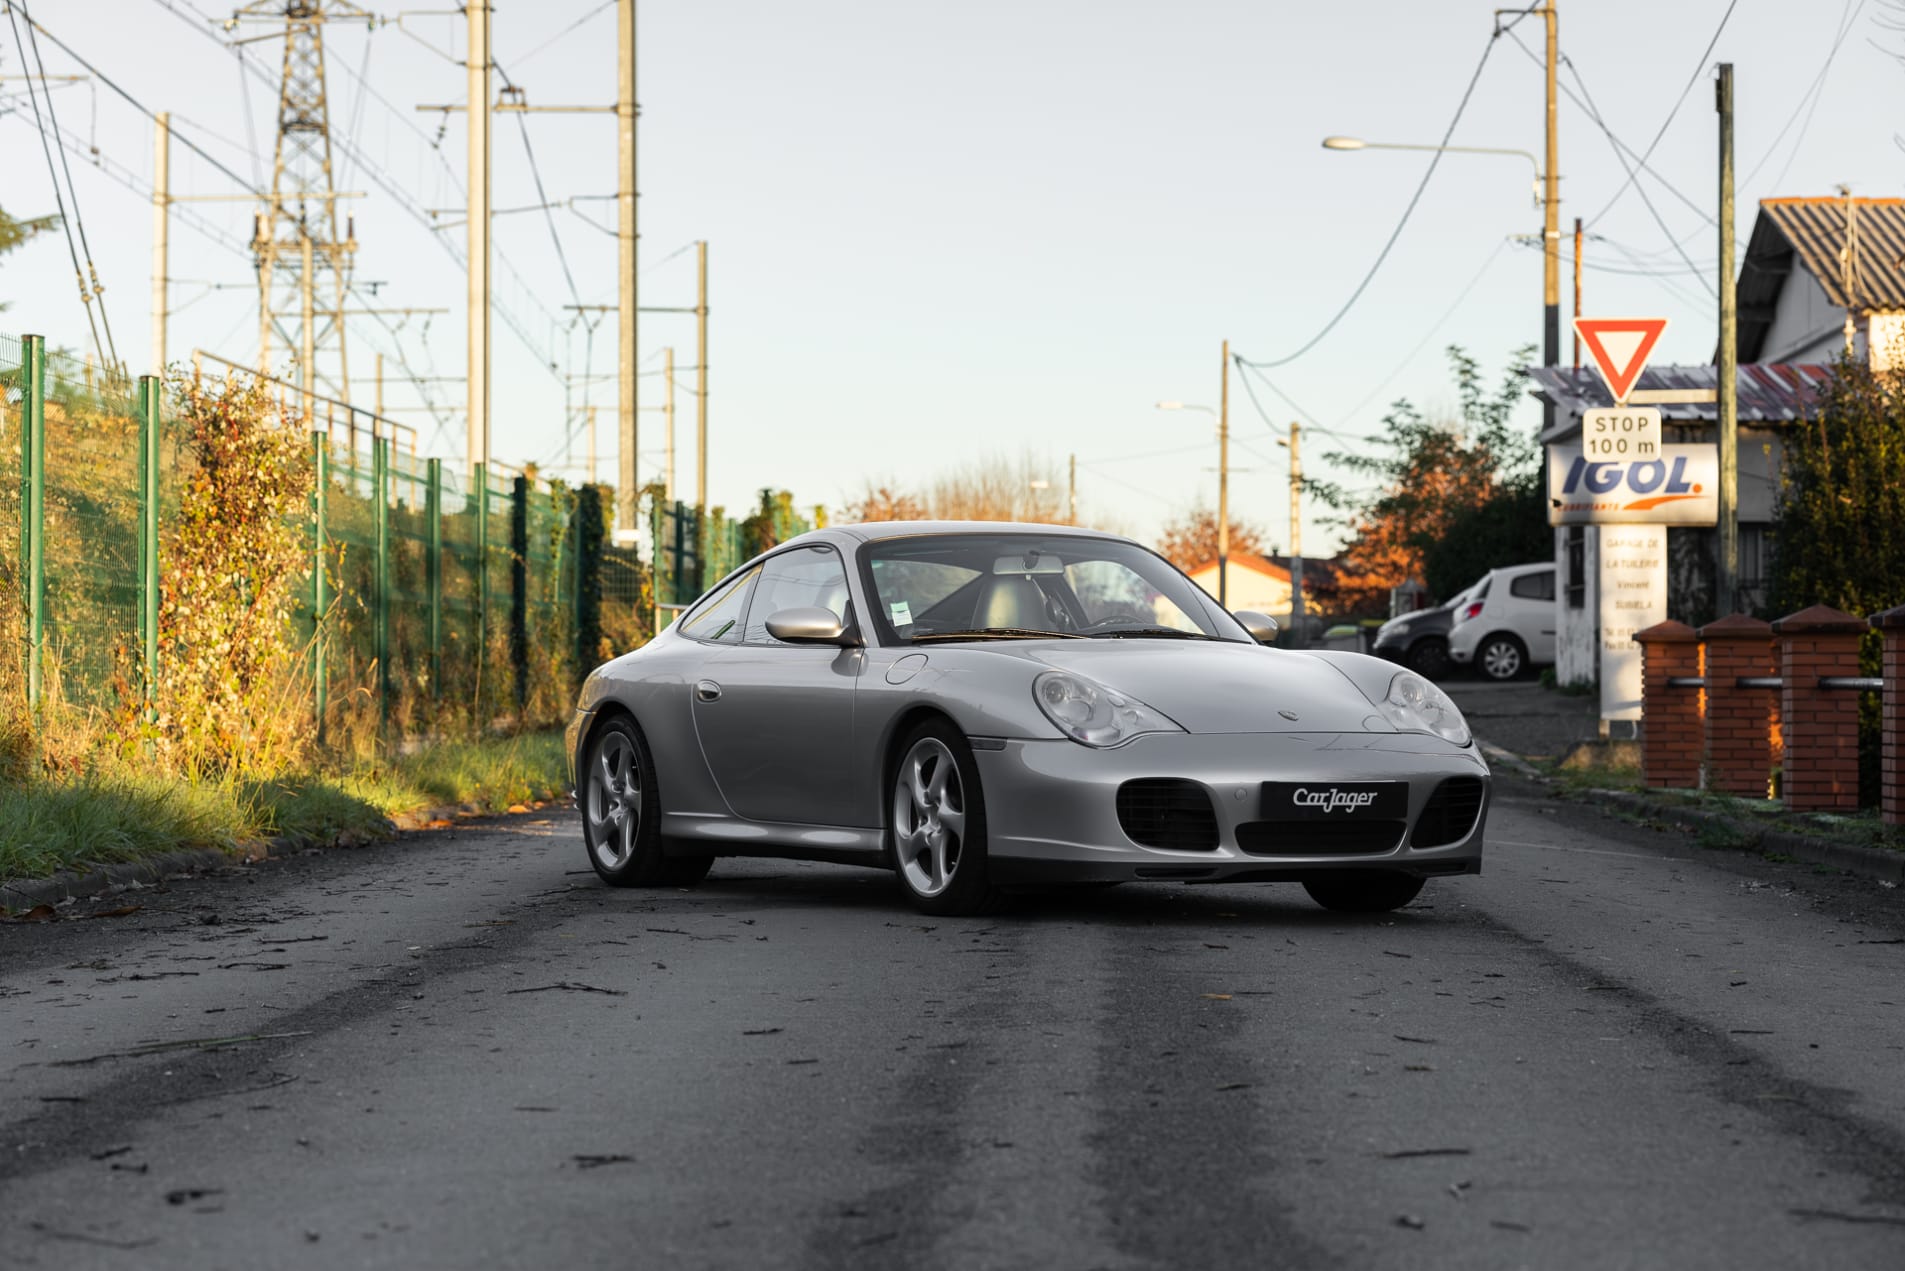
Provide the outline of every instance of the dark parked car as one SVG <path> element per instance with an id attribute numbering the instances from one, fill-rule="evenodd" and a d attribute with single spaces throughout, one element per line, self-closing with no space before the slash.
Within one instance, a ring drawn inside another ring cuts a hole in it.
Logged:
<path id="1" fill-rule="evenodd" d="M 1375 655 L 1398 663 L 1430 679 L 1445 678 L 1456 669 L 1450 656 L 1448 639 L 1456 609 L 1468 597 L 1466 591 L 1442 605 L 1406 613 L 1385 623 L 1378 629 L 1371 651 Z"/>

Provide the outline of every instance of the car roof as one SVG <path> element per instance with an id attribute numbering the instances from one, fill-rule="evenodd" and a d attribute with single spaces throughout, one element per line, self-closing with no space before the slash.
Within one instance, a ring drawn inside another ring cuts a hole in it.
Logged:
<path id="1" fill-rule="evenodd" d="M 788 542 L 817 541 L 847 541 L 855 544 L 907 537 L 935 535 L 1022 533 L 1046 536 L 1071 536 L 1129 542 L 1133 541 L 1122 536 L 1082 527 L 1058 524 L 993 521 L 913 520 L 906 521 L 867 522 L 829 527 L 804 534 Z"/>

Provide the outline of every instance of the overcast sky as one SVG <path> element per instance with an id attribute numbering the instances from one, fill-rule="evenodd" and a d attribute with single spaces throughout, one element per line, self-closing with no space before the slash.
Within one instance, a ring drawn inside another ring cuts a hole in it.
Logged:
<path id="1" fill-rule="evenodd" d="M 1078 457 L 1083 513 L 1144 537 L 1200 497 L 1214 502 L 1216 445 L 1208 417 L 1153 409 L 1159 398 L 1217 405 L 1220 340 L 1251 359 L 1279 359 L 1311 339 L 1359 283 L 1417 186 L 1427 155 L 1320 149 L 1326 133 L 1408 144 L 1438 142 L 1486 48 L 1488 61 L 1452 143 L 1541 151 L 1542 73 L 1511 37 L 1491 41 L 1493 0 L 1374 0 L 1360 5 L 1233 2 L 850 3 L 845 0 L 644 0 L 640 20 L 642 303 L 693 304 L 692 239 L 712 242 L 711 500 L 737 509 L 768 485 L 837 506 L 873 477 L 911 487 L 977 456 Z M 1883 0 L 1739 0 L 1712 54 L 1703 59 L 1727 0 L 1560 0 L 1562 49 L 1614 135 L 1643 151 L 1681 100 L 1649 163 L 1675 188 L 1647 178 L 1619 197 L 1625 171 L 1588 113 L 1564 96 L 1561 113 L 1562 218 L 1592 217 L 1584 307 L 1590 315 L 1670 317 L 1656 361 L 1706 362 L 1714 345 L 1715 125 L 1710 63 L 1736 63 L 1742 242 L 1765 195 L 1899 194 L 1903 36 L 1886 28 Z M 1530 165 L 1515 157 L 1448 155 L 1386 265 L 1339 327 L 1271 379 L 1320 425 L 1348 437 L 1369 433 L 1398 395 L 1432 406 L 1451 398 L 1443 346 L 1460 341 L 1494 369 L 1541 332 L 1541 266 Z M 379 348 L 427 377 L 464 371 L 464 276 L 438 237 L 379 184 L 399 185 L 417 208 L 457 209 L 465 161 L 464 122 L 412 108 L 463 99 L 463 19 L 439 10 L 329 29 L 331 120 L 378 171 L 339 161 L 338 187 L 356 191 L 357 279 L 377 283 L 378 303 L 449 311 L 350 331 L 354 377 Z M 581 201 L 550 213 L 577 289 L 573 298 L 541 211 L 498 216 L 498 298 L 529 339 L 496 320 L 494 453 L 502 460 L 581 460 L 564 405 L 594 400 L 612 474 L 613 317 L 590 340 L 563 305 L 614 303 L 615 246 L 612 201 Z M 207 0 L 40 0 L 28 7 L 44 27 L 243 176 L 268 183 L 276 88 L 244 75 Z M 77 84 L 53 93 L 60 124 L 86 145 L 68 159 L 118 344 L 141 370 L 149 343 L 151 207 L 111 173 L 149 189 L 152 125 L 108 89 Z M 613 102 L 615 14 L 598 0 L 495 0 L 495 57 L 535 105 Z M 190 211 L 225 239 L 174 221 L 172 349 L 254 357 L 257 335 L 245 204 L 198 203 Z M 550 200 L 614 193 L 613 116 L 497 116 L 493 187 L 498 210 L 539 202 L 518 127 L 525 126 Z M 0 265 L 1 325 L 82 350 L 90 341 L 62 238 L 46 236 Z M 1287 538 L 1283 453 L 1233 378 L 1234 512 Z M 20 82 L 0 82 L 0 204 L 16 216 L 52 211 L 52 188 Z M 693 363 L 692 319 L 647 315 L 640 347 Z M 174 194 L 233 193 L 234 183 L 174 143 Z M 417 414 L 427 450 L 461 455 L 461 417 Z M 387 387 L 391 405 L 461 404 L 459 383 Z M 680 482 L 692 487 L 692 397 L 680 393 Z M 661 415 L 642 414 L 643 477 L 662 462 Z M 24 71 L 11 29 L 0 25 L 0 77 Z M 1306 519 L 1312 555 L 1337 537 L 1315 512 Z M 1331 438 L 1310 435 L 1305 460 L 1322 473 Z M 80 69 L 42 38 L 48 75 Z M 1295 408 L 1253 383 L 1279 427 Z M 279 43 L 246 46 L 274 75 Z M 661 382 L 643 379 L 644 406 L 660 404 Z M 1538 18 L 1515 30 L 1538 53 Z"/>

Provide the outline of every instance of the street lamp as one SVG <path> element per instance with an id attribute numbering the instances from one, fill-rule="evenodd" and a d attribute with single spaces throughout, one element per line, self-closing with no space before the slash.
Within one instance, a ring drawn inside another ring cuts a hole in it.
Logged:
<path id="1" fill-rule="evenodd" d="M 1369 149 L 1520 156 L 1530 162 L 1537 188 L 1542 180 L 1538 159 L 1531 153 L 1522 149 L 1372 142 L 1349 136 L 1331 135 L 1322 139 L 1323 148 L 1335 151 L 1357 151 Z"/>
<path id="2" fill-rule="evenodd" d="M 1216 410 L 1206 406 L 1175 401 L 1159 401 L 1154 405 L 1161 410 L 1194 410 L 1212 415 L 1218 422 L 1220 457 L 1219 467 L 1218 532 L 1218 599 L 1220 606 L 1228 609 L 1227 595 L 1228 533 L 1228 447 L 1227 412 L 1229 357 L 1227 340 L 1224 345 L 1224 378 L 1221 399 L 1224 409 Z"/>

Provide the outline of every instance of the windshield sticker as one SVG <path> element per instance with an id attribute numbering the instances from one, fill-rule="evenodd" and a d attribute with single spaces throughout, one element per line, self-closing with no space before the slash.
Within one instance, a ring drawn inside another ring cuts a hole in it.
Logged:
<path id="1" fill-rule="evenodd" d="M 891 619 L 894 626 L 899 627 L 907 626 L 912 624 L 909 603 L 902 601 L 897 601 L 889 605 Z"/>

